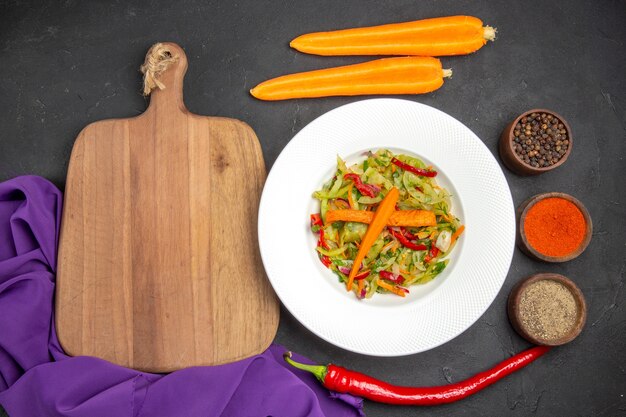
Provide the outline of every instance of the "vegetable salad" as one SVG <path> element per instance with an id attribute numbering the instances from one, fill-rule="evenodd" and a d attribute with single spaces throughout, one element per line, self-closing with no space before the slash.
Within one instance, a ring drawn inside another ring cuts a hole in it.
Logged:
<path id="1" fill-rule="evenodd" d="M 437 172 L 426 166 L 420 159 L 404 154 L 395 155 L 389 150 L 381 149 L 373 153 L 369 151 L 363 161 L 348 167 L 343 159 L 337 157 L 337 169 L 333 177 L 314 193 L 313 197 L 320 201 L 320 212 L 311 215 L 311 229 L 318 237 L 316 250 L 322 263 L 336 274 L 340 282 L 346 284 L 356 256 L 374 213 L 386 194 L 394 187 L 400 192 L 394 212 L 387 221 L 386 226 L 369 249 L 349 289 L 360 299 L 370 298 L 376 293 L 389 293 L 403 297 L 408 294 L 410 286 L 427 283 L 443 271 L 449 262 L 446 258 L 451 252 L 464 227 L 451 211 L 450 193 L 436 183 Z"/>

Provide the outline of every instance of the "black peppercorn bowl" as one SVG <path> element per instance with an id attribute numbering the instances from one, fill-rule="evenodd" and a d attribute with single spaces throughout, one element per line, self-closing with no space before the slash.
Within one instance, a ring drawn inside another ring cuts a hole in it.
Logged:
<path id="1" fill-rule="evenodd" d="M 506 127 L 501 134 L 499 142 L 499 150 L 500 156 L 505 166 L 516 174 L 524 176 L 537 175 L 554 169 L 562 165 L 567 159 L 571 152 L 573 143 L 572 136 L 572 131 L 569 125 L 563 117 L 553 111 L 545 109 L 532 109 L 521 114 L 509 124 Z M 557 161 L 547 166 L 533 166 L 531 162 L 526 162 L 515 152 L 516 142 L 515 127 L 521 122 L 523 118 L 529 118 L 532 114 L 547 115 L 557 119 L 562 124 L 565 132 L 567 143 L 567 148 Z"/>

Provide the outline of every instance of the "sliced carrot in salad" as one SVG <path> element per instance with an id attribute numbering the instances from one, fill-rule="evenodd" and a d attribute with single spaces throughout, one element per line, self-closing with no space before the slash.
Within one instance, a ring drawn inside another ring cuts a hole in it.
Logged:
<path id="1" fill-rule="evenodd" d="M 432 211 L 422 210 L 397 210 L 392 213 L 389 218 L 386 225 L 389 226 L 421 227 L 426 226 L 437 226 L 436 216 Z M 328 210 L 326 214 L 326 223 L 332 223 L 338 221 L 344 221 L 371 224 L 375 213 L 363 210 L 340 209 L 338 210 Z"/>
<path id="2" fill-rule="evenodd" d="M 379 235 L 386 226 L 387 221 L 395 209 L 395 205 L 399 197 L 399 192 L 397 188 L 393 187 L 387 194 L 380 203 L 366 232 L 362 240 L 361 245 L 354 260 L 348 279 L 346 287 L 348 291 L 352 291 L 352 286 L 354 279 L 360 268 L 362 262 Z"/>

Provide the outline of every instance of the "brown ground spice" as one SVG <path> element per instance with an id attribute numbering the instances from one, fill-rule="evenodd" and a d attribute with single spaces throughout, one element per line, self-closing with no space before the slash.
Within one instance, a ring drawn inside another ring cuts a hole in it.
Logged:
<path id="1" fill-rule="evenodd" d="M 519 313 L 523 327 L 531 336 L 543 340 L 550 341 L 555 340 L 567 335 L 575 326 L 578 314 L 578 308 L 575 298 L 568 288 L 559 282 L 546 279 L 537 281 L 529 285 L 522 293 L 519 306 Z"/>

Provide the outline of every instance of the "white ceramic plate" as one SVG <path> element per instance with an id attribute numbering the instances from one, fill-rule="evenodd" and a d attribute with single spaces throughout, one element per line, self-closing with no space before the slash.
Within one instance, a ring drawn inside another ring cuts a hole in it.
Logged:
<path id="1" fill-rule="evenodd" d="M 322 115 L 300 131 L 278 157 L 267 179 L 261 200 L 259 215 L 259 237 L 261 254 L 267 274 L 279 298 L 290 312 L 307 328 L 330 343 L 354 352 L 379 356 L 397 356 L 422 352 L 447 342 L 471 326 L 487 309 L 498 293 L 506 277 L 512 257 L 515 239 L 515 214 L 509 187 L 496 160 L 478 137 L 460 122 L 445 113 L 425 105 L 399 99 L 373 99 L 348 104 Z M 315 251 L 316 239 L 309 227 L 310 214 L 319 212 L 319 203 L 310 196 L 335 172 L 337 154 L 353 163 L 366 151 L 381 148 L 416 155 L 439 171 L 437 182 L 452 192 L 452 211 L 467 227 L 451 256 L 449 266 L 429 284 L 410 287 L 410 295 L 405 298 L 377 293 L 369 300 L 357 300 L 352 292 L 348 293 L 333 273 L 322 265 Z"/>

